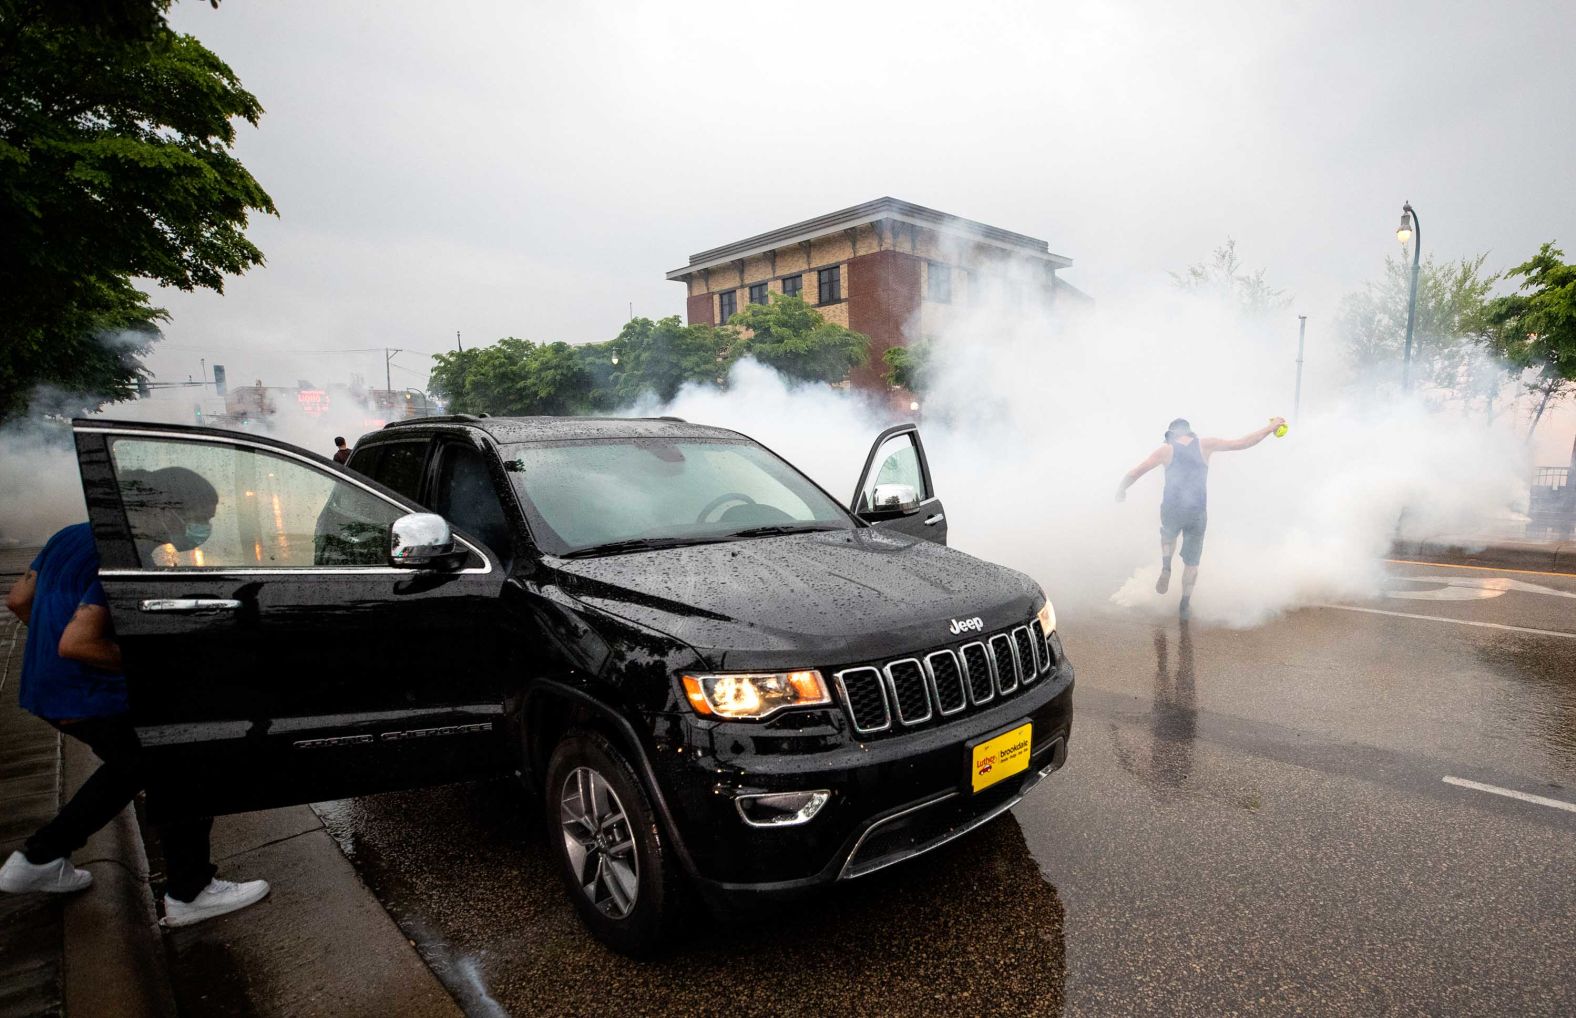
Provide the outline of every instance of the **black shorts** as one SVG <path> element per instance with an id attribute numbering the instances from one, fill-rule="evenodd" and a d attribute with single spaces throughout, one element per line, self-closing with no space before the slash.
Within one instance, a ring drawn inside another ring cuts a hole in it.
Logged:
<path id="1" fill-rule="evenodd" d="M 1162 543 L 1171 543 L 1181 536 L 1181 559 L 1186 566 L 1198 566 L 1201 558 L 1207 521 L 1207 511 L 1202 509 L 1194 511 L 1167 511 L 1163 509 L 1160 530 Z"/>

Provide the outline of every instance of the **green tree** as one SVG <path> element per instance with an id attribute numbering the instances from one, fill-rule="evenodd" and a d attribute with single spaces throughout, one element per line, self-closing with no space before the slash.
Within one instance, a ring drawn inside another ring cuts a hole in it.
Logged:
<path id="1" fill-rule="evenodd" d="M 0 350 L 0 421 L 24 412 L 34 388 L 45 384 L 82 393 L 93 406 L 130 396 L 163 313 L 131 281 L 141 277 L 169 287 L 222 291 L 224 277 L 263 263 L 262 253 L 243 236 L 249 212 L 275 212 L 270 196 L 229 152 L 235 139 L 234 118 L 256 125 L 263 109 L 224 62 L 193 38 L 173 31 L 164 19 L 170 0 L 0 0 L 0 237 L 0 317 L 8 334 Z"/>
<path id="2" fill-rule="evenodd" d="M 1509 270 L 1507 276 L 1522 279 L 1517 293 L 1492 299 L 1482 311 L 1488 346 L 1523 372 L 1523 385 L 1535 396 L 1535 408 L 1529 431 L 1529 438 L 1548 407 L 1576 392 L 1576 265 L 1563 262 L 1564 251 L 1546 242 L 1532 259 Z M 1576 446 L 1572 461 L 1576 464 Z"/>
<path id="3" fill-rule="evenodd" d="M 592 382 L 575 347 L 563 342 L 540 344 L 509 336 L 490 346 L 437 355 L 428 385 L 429 391 L 446 398 L 455 413 L 487 413 L 493 415 L 570 415 L 587 411 L 592 400 Z"/>
<path id="4" fill-rule="evenodd" d="M 1428 257 L 1420 266 L 1411 376 L 1434 390 L 1437 399 L 1458 404 L 1464 413 L 1480 400 L 1489 419 L 1494 417 L 1496 402 L 1509 377 L 1501 361 L 1484 354 L 1484 308 L 1497 276 L 1483 271 L 1486 255 L 1441 264 Z M 1405 259 L 1386 259 L 1384 276 L 1343 299 L 1338 316 L 1338 328 L 1360 388 L 1375 393 L 1399 381 L 1403 357 L 1412 268 Z"/>
<path id="5" fill-rule="evenodd" d="M 909 347 L 891 347 L 883 353 L 882 358 L 886 366 L 884 377 L 889 385 L 902 387 L 914 392 L 923 392 L 927 386 L 932 348 L 930 341 L 922 341 Z"/>
<path id="6" fill-rule="evenodd" d="M 1220 297 L 1249 318 L 1263 317 L 1289 307 L 1293 299 L 1284 290 L 1271 287 L 1265 280 L 1265 269 L 1248 272 L 1244 270 L 1237 254 L 1235 240 L 1228 238 L 1224 245 L 1213 252 L 1209 260 L 1193 264 L 1181 273 L 1171 273 L 1174 285 L 1189 292 Z"/>
<path id="7" fill-rule="evenodd" d="M 609 374 L 611 386 L 604 399 L 610 406 L 628 406 L 648 393 L 663 402 L 671 401 L 683 385 L 694 382 L 721 385 L 739 353 L 739 336 L 734 330 L 701 324 L 684 325 L 676 315 L 655 321 L 644 317 L 632 318 L 606 347 L 609 364 L 617 356 L 617 363 Z"/>
<path id="8" fill-rule="evenodd" d="M 826 321 L 823 316 L 800 297 L 772 294 L 768 304 L 751 304 L 731 317 L 729 325 L 747 330 L 750 334 L 744 345 L 744 354 L 770 366 L 789 378 L 800 381 L 838 382 L 846 378 L 850 370 L 865 363 L 869 357 L 870 340 L 865 335 Z"/>

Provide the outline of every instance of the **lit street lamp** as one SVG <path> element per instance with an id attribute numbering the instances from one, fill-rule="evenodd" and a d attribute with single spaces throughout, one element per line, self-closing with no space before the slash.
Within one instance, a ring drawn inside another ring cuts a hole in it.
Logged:
<path id="1" fill-rule="evenodd" d="M 1420 228 L 1417 215 L 1407 200 L 1403 205 L 1401 220 L 1396 232 L 1397 241 L 1404 247 L 1409 241 L 1415 241 L 1410 290 L 1409 307 L 1403 361 L 1402 390 L 1408 392 L 1410 383 L 1410 366 L 1414 333 L 1420 258 Z"/>

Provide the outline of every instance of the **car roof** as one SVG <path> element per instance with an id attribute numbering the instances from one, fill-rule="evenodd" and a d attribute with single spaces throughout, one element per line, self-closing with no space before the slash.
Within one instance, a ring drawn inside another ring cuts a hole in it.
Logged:
<path id="1" fill-rule="evenodd" d="M 459 426 L 483 432 L 499 443 L 638 438 L 657 438 L 680 439 L 713 438 L 737 439 L 745 436 L 727 429 L 689 423 L 674 417 L 640 418 L 550 416 L 494 417 L 473 417 L 469 415 L 453 415 L 441 417 L 415 418 L 391 422 L 383 427 L 385 433 L 432 427 L 443 429 Z"/>

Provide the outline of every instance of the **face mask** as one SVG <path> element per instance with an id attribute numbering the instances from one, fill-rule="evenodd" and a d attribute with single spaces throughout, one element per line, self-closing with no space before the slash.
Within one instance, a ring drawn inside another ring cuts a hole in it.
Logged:
<path id="1" fill-rule="evenodd" d="M 181 530 L 174 533 L 168 542 L 178 551 L 189 551 L 198 547 L 211 537 L 212 529 L 211 523 L 207 521 L 200 522 L 183 522 Z"/>

